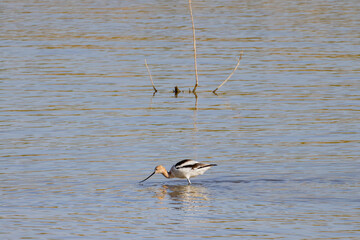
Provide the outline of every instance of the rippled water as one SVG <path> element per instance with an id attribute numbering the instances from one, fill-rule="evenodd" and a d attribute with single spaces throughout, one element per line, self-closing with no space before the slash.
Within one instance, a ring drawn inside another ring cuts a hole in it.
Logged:
<path id="1" fill-rule="evenodd" d="M 191 21 L 187 1 L 85 1 L 13 1 L 1 2 L 1 102 L 1 153 L 0 186 L 1 192 L 0 239 L 134 239 L 149 238 L 164 239 L 227 238 L 246 239 L 358 239 L 360 232 L 360 128 L 359 35 L 360 1 L 246 1 L 192 0 L 198 45 L 199 85 L 197 97 L 184 91 L 175 98 L 171 90 L 176 86 L 186 91 L 194 85 Z M 192 179 L 193 185 L 188 186 L 185 180 L 166 179 L 158 174 L 141 185 L 137 182 L 144 178 L 159 164 L 168 167 L 184 158 L 219 164 L 204 175 Z M 239 69 L 215 95 L 211 93 L 233 69 L 241 49 L 245 51 Z M 158 92 L 154 96 L 143 59 L 148 61 Z"/>

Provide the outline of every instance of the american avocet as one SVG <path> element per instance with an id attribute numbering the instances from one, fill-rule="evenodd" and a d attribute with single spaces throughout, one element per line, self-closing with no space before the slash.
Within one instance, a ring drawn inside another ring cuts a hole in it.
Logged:
<path id="1" fill-rule="evenodd" d="M 170 171 L 169 172 L 161 165 L 156 166 L 153 173 L 145 179 L 141 181 L 140 182 L 140 183 L 145 181 L 155 174 L 157 173 L 161 173 L 164 177 L 169 178 L 186 178 L 188 182 L 188 184 L 191 184 L 190 179 L 190 177 L 193 177 L 204 174 L 208 169 L 213 166 L 218 166 L 215 164 L 208 164 L 200 163 L 196 161 L 190 159 L 186 159 L 179 162 L 172 166 Z"/>

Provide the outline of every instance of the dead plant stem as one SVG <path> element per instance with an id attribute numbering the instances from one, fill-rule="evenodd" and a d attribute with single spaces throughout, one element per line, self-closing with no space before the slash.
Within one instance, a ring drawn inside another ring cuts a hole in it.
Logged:
<path id="1" fill-rule="evenodd" d="M 240 54 L 239 58 L 236 65 L 234 69 L 228 77 L 212 92 L 215 94 L 216 94 L 216 91 L 226 83 L 231 77 L 237 69 L 240 63 L 241 58 L 242 60 L 243 50 Z"/>
<path id="2" fill-rule="evenodd" d="M 152 85 L 153 88 L 155 93 L 157 92 L 157 89 L 155 87 L 151 74 L 149 68 L 147 64 L 146 57 L 145 59 L 145 65 L 147 69 L 149 75 Z"/>
<path id="3" fill-rule="evenodd" d="M 196 88 L 198 87 L 198 79 L 197 62 L 197 52 L 196 45 L 195 28 L 193 16 L 192 9 L 192 4 L 191 0 L 189 0 L 189 6 L 192 23 L 193 39 L 194 58 L 194 62 L 195 74 L 196 81 L 195 85 L 193 89 L 193 92 L 196 92 Z"/>

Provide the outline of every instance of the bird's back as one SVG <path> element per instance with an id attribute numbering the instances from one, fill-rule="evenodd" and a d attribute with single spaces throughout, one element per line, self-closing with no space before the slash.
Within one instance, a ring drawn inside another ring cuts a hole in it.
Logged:
<path id="1" fill-rule="evenodd" d="M 173 177 L 182 178 L 186 178 L 193 177 L 195 176 L 204 174 L 211 166 L 216 166 L 216 164 L 208 164 L 200 163 L 196 161 L 189 159 L 185 159 L 172 166 L 170 172 L 172 176 Z"/>

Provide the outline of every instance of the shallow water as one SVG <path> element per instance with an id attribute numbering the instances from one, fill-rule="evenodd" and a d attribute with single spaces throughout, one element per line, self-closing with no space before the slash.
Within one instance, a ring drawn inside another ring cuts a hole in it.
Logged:
<path id="1" fill-rule="evenodd" d="M 1 2 L 1 72 L 0 89 L 1 159 L 0 182 L 1 196 L 0 239 L 131 239 L 150 238 L 163 239 L 228 238 L 249 239 L 357 239 L 360 233 L 360 169 L 360 132 L 359 33 L 358 26 L 360 5 L 358 1 L 339 2 L 335 1 L 192 1 L 198 45 L 199 85 L 197 97 L 184 91 L 175 98 L 172 91 L 175 85 L 186 91 L 194 85 L 191 21 L 187 1 L 85 1 L 5 1 Z M 204 175 L 192 179 L 193 185 L 188 186 L 185 180 L 166 179 L 157 175 L 142 184 L 137 183 L 150 174 L 156 165 L 161 164 L 168 168 L 183 158 L 218 164 Z M 239 69 L 215 96 L 212 92 L 233 69 L 241 49 L 245 51 Z M 158 91 L 154 96 L 143 58 L 148 61 Z"/>

